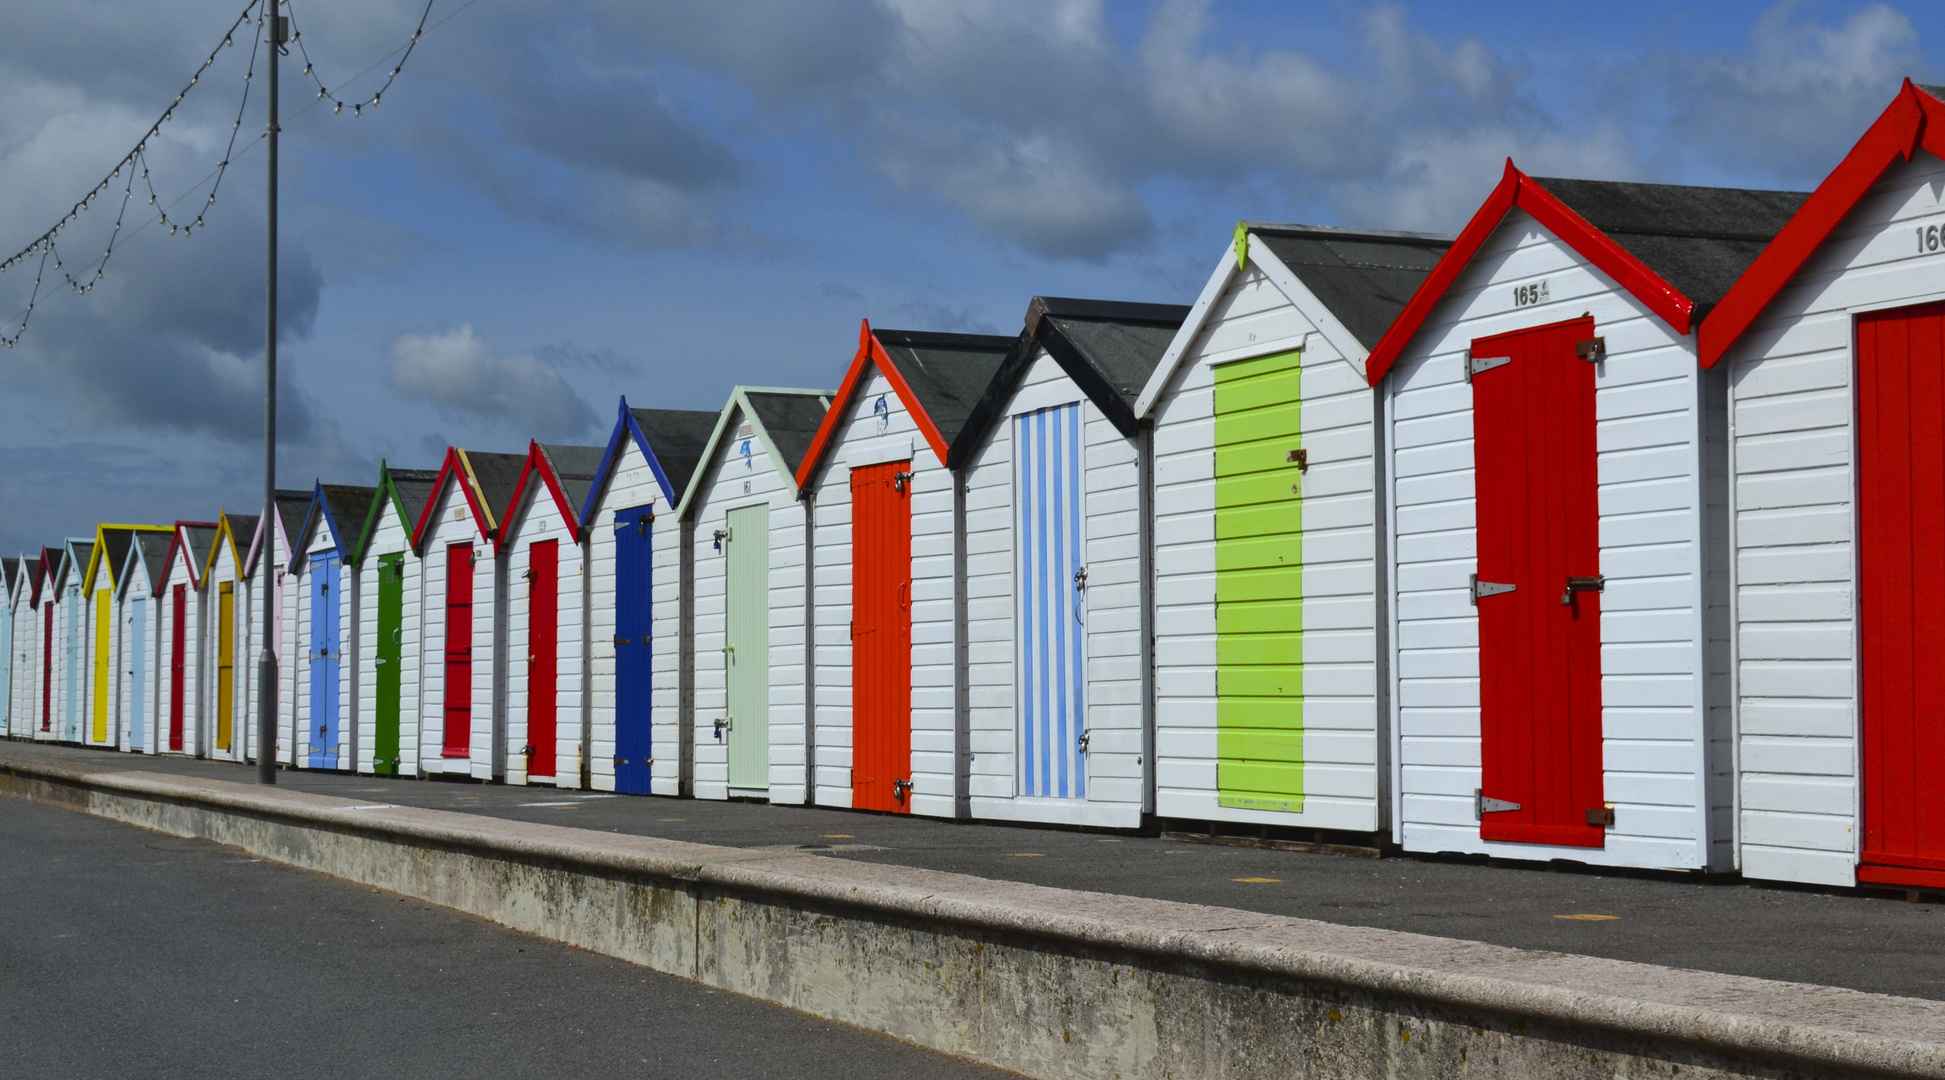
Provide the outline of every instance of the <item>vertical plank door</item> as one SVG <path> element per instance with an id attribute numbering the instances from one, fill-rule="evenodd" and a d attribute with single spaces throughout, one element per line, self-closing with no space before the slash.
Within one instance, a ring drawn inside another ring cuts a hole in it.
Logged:
<path id="1" fill-rule="evenodd" d="M 379 556 L 377 580 L 377 637 L 374 661 L 375 703 L 373 738 L 374 772 L 378 775 L 397 775 L 400 767 L 400 721 L 402 665 L 402 636 L 404 553 L 391 553 Z"/>
<path id="2" fill-rule="evenodd" d="M 145 721 L 148 638 L 147 597 L 137 597 L 131 603 L 132 615 L 128 635 L 130 688 L 129 704 L 130 745 L 132 750 L 145 750 L 146 726 Z"/>
<path id="3" fill-rule="evenodd" d="M 341 661 L 340 632 L 340 563 L 335 552 L 312 555 L 311 651 L 310 693 L 312 746 L 308 764 L 314 768 L 337 769 L 340 726 L 339 709 L 340 698 L 339 669 Z"/>
<path id="4" fill-rule="evenodd" d="M 52 677 L 54 653 L 54 606 L 51 595 L 42 602 L 43 616 L 42 687 L 42 731 L 52 734 Z"/>
<path id="5" fill-rule="evenodd" d="M 172 620 L 169 719 L 169 750 L 180 753 L 184 748 L 184 731 L 186 632 L 187 586 L 179 583 L 173 590 L 170 613 Z"/>
<path id="6" fill-rule="evenodd" d="M 448 546 L 446 554 L 446 595 L 445 618 L 442 758 L 468 758 L 470 754 L 472 678 L 473 598 L 473 548 L 469 543 Z"/>
<path id="7" fill-rule="evenodd" d="M 1021 790 L 1029 797 L 1086 798 L 1084 626 L 1085 565 L 1082 547 L 1083 441 L 1081 409 L 1077 402 L 1024 414 L 1015 418 L 1017 516 L 1016 553 Z"/>
<path id="8" fill-rule="evenodd" d="M 849 473 L 852 508 L 852 621 L 853 807 L 909 813 L 908 791 L 911 778 L 911 559 L 910 460 L 859 467 Z"/>
<path id="9" fill-rule="evenodd" d="M 80 741 L 78 688 L 83 675 L 80 623 L 85 616 L 78 585 L 69 588 L 61 606 L 65 614 L 66 638 L 65 662 L 63 668 L 63 739 L 72 742 Z"/>
<path id="10" fill-rule="evenodd" d="M 1302 483 L 1307 460 L 1301 456 L 1301 355 L 1289 352 L 1221 365 L 1214 370 L 1214 468 L 1217 661 L 1217 804 L 1242 809 L 1302 812 L 1304 804 Z"/>
<path id="11" fill-rule="evenodd" d="M 235 623 L 234 584 L 230 582 L 219 583 L 216 675 L 217 749 L 230 751 L 233 739 Z"/>
<path id="12" fill-rule="evenodd" d="M 1945 305 L 1931 304 L 1858 316 L 1857 326 L 1858 418 L 1858 566 L 1860 575 L 1863 853 L 1859 881 L 1927 887 L 1945 886 L 1945 787 L 1935 780 L 1945 755 L 1945 680 L 1939 677 L 1939 658 L 1945 655 L 1945 599 L 1938 584 L 1945 579 Z"/>
<path id="13" fill-rule="evenodd" d="M 769 573 L 768 504 L 731 509 L 727 515 L 727 536 L 724 542 L 726 573 L 725 662 L 726 666 L 728 786 L 746 790 L 767 790 L 769 785 Z"/>
<path id="14" fill-rule="evenodd" d="M 558 651 L 559 623 L 558 540 L 550 540 L 533 543 L 529 548 L 528 677 L 528 778 L 551 779 L 557 777 L 558 725 Z"/>
<path id="15" fill-rule="evenodd" d="M 1583 318 L 1473 341 L 1473 364 L 1503 358 L 1509 361 L 1480 371 L 1473 378 L 1482 796 L 1519 808 L 1496 809 L 1483 802 L 1482 839 L 1589 847 L 1604 846 L 1605 829 L 1588 820 L 1604 806 L 1599 591 L 1569 591 L 1569 578 L 1598 579 L 1599 559 L 1594 365 L 1576 356 L 1577 344 L 1594 336 L 1594 320 Z M 1514 587 L 1493 594 L 1493 585 Z"/>
<path id="16" fill-rule="evenodd" d="M 615 636 L 615 790 L 622 793 L 645 794 L 651 793 L 652 725 L 652 625 L 653 605 L 652 530 L 654 515 L 651 507 L 636 507 L 617 512 L 614 523 L 616 547 Z"/>
<path id="17" fill-rule="evenodd" d="M 111 647 L 113 625 L 112 597 L 109 589 L 103 588 L 96 591 L 93 669 L 92 741 L 98 744 L 109 742 L 109 691 L 111 675 Z"/>

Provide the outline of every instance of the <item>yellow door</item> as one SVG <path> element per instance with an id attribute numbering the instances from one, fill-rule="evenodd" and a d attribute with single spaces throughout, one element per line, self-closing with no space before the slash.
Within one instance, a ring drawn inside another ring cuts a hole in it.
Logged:
<path id="1" fill-rule="evenodd" d="M 106 743 L 109 737 L 108 712 L 110 673 L 110 636 L 112 624 L 111 591 L 105 587 L 96 593 L 93 680 L 94 680 L 92 738 L 94 743 Z"/>
<path id="2" fill-rule="evenodd" d="M 217 748 L 226 751 L 231 748 L 233 722 L 234 627 L 234 583 L 224 582 L 219 587 L 217 682 Z"/>

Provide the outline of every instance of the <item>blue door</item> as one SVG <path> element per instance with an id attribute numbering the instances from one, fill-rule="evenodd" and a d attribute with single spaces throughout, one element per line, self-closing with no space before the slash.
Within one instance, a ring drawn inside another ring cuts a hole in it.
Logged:
<path id="1" fill-rule="evenodd" d="M 614 522 L 616 546 L 615 677 L 616 739 L 615 762 L 616 791 L 643 795 L 650 792 L 652 664 L 652 587 L 651 534 L 654 517 L 652 507 L 638 507 L 618 512 Z"/>
<path id="2" fill-rule="evenodd" d="M 1068 404 L 1021 415 L 1015 419 L 1017 527 L 1019 689 L 1021 794 L 1031 797 L 1086 798 L 1083 608 L 1086 574 L 1082 550 L 1082 441 L 1080 405 Z"/>
<path id="3" fill-rule="evenodd" d="M 311 750 L 308 767 L 335 769 L 339 764 L 340 700 L 339 678 L 340 652 L 340 564 L 336 553 L 312 556 L 312 572 L 310 678 Z"/>
<path id="4" fill-rule="evenodd" d="M 130 747 L 134 750 L 144 750 L 145 727 L 144 723 L 147 637 L 146 597 L 132 600 L 132 620 L 127 631 L 127 647 L 129 655 L 129 707 Z"/>

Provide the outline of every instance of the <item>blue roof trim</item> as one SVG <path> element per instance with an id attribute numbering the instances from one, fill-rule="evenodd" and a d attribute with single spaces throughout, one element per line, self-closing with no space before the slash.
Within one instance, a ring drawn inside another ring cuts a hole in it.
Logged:
<path id="1" fill-rule="evenodd" d="M 585 529 L 591 520 L 590 516 L 606 491 L 614 468 L 618 466 L 624 436 L 631 434 L 637 446 L 643 454 L 667 501 L 673 506 L 676 498 L 672 486 L 647 439 L 635 419 L 623 394 L 619 402 L 617 423 L 609 440 L 585 505 L 579 509 L 579 517 Z"/>
<path id="2" fill-rule="evenodd" d="M 334 546 L 337 550 L 341 562 L 351 565 L 344 534 L 331 514 L 327 500 L 323 497 L 321 480 L 315 480 L 312 501 L 293 544 L 292 563 L 308 563 L 308 541 L 311 534 L 314 521 L 320 514 L 332 533 Z"/>

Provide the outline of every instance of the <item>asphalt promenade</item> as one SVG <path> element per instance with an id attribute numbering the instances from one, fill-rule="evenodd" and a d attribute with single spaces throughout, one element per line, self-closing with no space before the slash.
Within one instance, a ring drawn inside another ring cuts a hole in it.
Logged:
<path id="1" fill-rule="evenodd" d="M 383 778 L 287 769 L 278 775 L 284 788 L 354 799 L 731 847 L 784 850 L 1064 888 L 1201 904 L 1503 945 L 1945 1001 L 1945 907 L 1929 896 L 1916 904 L 1894 894 L 1815 891 L 1725 880 L 1622 875 L 1503 863 L 1489 865 L 1407 857 L 1374 859 L 1186 843 L 1154 838 L 1001 825 L 966 824 L 837 810 L 600 794 L 551 788 Z M 6 750 L 73 762 L 248 783 L 253 775 L 247 766 L 7 741 Z"/>

